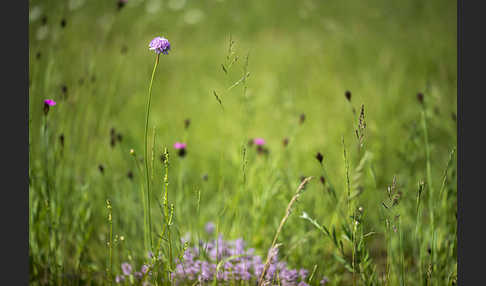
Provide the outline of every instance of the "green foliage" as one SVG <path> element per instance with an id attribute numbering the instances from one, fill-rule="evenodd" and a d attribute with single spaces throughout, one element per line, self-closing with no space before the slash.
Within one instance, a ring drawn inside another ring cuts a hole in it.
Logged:
<path id="1" fill-rule="evenodd" d="M 102 285 L 121 272 L 120 264 L 127 261 L 136 265 L 149 264 L 158 283 L 173 270 L 173 262 L 189 246 L 180 240 L 189 233 L 195 241 L 205 238 L 204 224 L 214 220 L 218 232 L 229 238 L 241 237 L 265 258 L 287 206 L 303 177 L 312 177 L 278 235 L 279 251 L 292 267 L 313 270 L 311 285 L 318 285 L 323 276 L 328 276 L 330 285 L 454 285 L 457 276 L 456 197 L 457 193 L 456 122 L 456 1 L 237 1 L 231 0 L 185 1 L 179 10 L 175 1 L 133 0 L 118 11 L 115 1 L 30 1 L 29 34 L 29 252 L 30 274 L 33 285 Z M 153 85 L 148 137 L 148 155 L 144 154 L 145 103 L 155 55 L 147 49 L 149 41 L 156 36 L 166 36 L 173 46 L 168 56 L 161 55 Z M 144 242 L 144 208 L 149 202 L 153 247 L 163 254 L 160 258 L 148 259 Z M 187 142 L 187 154 L 181 158 L 172 147 L 175 141 Z M 267 151 L 248 145 L 250 138 L 265 138 Z M 58 103 L 44 116 L 43 99 L 53 99 Z M 150 168 L 150 190 L 141 194 L 148 172 Z M 314 157 L 317 152 L 324 154 L 322 163 Z M 416 100 L 418 91 L 424 93 L 423 101 Z M 352 95 L 348 101 L 344 94 L 348 89 Z M 143 162 L 151 154 L 150 167 Z M 59 24 L 63 18 L 67 23 L 64 28 Z"/>

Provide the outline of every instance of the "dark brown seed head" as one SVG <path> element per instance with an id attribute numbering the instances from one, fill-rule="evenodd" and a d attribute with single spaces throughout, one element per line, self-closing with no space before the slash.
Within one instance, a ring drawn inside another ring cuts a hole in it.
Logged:
<path id="1" fill-rule="evenodd" d="M 121 133 L 118 133 L 116 137 L 118 141 L 118 142 L 122 142 L 123 137 Z"/>
<path id="2" fill-rule="evenodd" d="M 423 105 L 424 100 L 424 96 L 423 93 L 419 92 L 417 95 L 417 99 L 421 105 L 422 103 Z"/>
<path id="3" fill-rule="evenodd" d="M 59 137 L 59 139 L 61 147 L 64 147 L 64 134 L 61 133 Z"/>
<path id="4" fill-rule="evenodd" d="M 324 176 L 320 176 L 320 182 L 324 185 L 326 181 Z"/>
<path id="5" fill-rule="evenodd" d="M 40 59 L 41 57 L 41 52 L 37 52 L 36 55 L 36 59 Z"/>
<path id="6" fill-rule="evenodd" d="M 110 136 L 113 137 L 115 136 L 116 132 L 115 128 L 113 126 L 110 130 Z"/>
<path id="7" fill-rule="evenodd" d="M 286 147 L 288 145 L 289 141 L 289 140 L 287 137 L 283 139 L 283 146 Z"/>
<path id="8" fill-rule="evenodd" d="M 115 147 L 116 143 L 116 141 L 115 137 L 111 137 L 110 142 L 110 144 L 112 148 Z"/>
<path id="9" fill-rule="evenodd" d="M 305 122 L 306 117 L 304 113 L 302 113 L 299 117 L 299 123 L 302 124 Z"/>
<path id="10" fill-rule="evenodd" d="M 64 98 L 68 97 L 67 96 L 67 93 L 68 89 L 66 85 L 64 83 L 61 88 Z"/>
<path id="11" fill-rule="evenodd" d="M 429 255 L 433 252 L 432 251 L 430 247 L 428 247 L 427 251 Z"/>
<path id="12" fill-rule="evenodd" d="M 204 181 L 208 181 L 208 174 L 204 174 L 202 177 L 202 178 Z"/>
<path id="13" fill-rule="evenodd" d="M 185 129 L 188 129 L 190 125 L 191 122 L 189 118 L 188 118 L 184 120 L 184 125 Z"/>
<path id="14" fill-rule="evenodd" d="M 126 0 L 118 0 L 117 5 L 117 9 L 120 10 L 125 6 L 126 2 Z"/>
<path id="15" fill-rule="evenodd" d="M 133 180 L 133 172 L 132 171 L 128 171 L 127 175 L 128 179 Z"/>
<path id="16" fill-rule="evenodd" d="M 178 155 L 181 157 L 185 157 L 187 153 L 185 148 L 181 148 L 180 150 L 179 148 Z"/>
<path id="17" fill-rule="evenodd" d="M 348 101 L 352 101 L 351 100 L 352 95 L 350 91 L 349 90 L 345 92 L 345 96 Z"/>
<path id="18" fill-rule="evenodd" d="M 49 111 L 49 107 L 50 108 L 48 104 L 46 103 L 44 103 L 43 112 L 44 110 L 44 115 L 47 116 Z"/>
<path id="19" fill-rule="evenodd" d="M 104 166 L 101 164 L 99 164 L 98 168 L 101 174 L 102 173 L 103 175 L 104 171 Z"/>
<path id="20" fill-rule="evenodd" d="M 315 157 L 319 162 L 320 163 L 322 164 L 323 159 L 323 155 L 319 152 L 318 152 Z"/>
<path id="21" fill-rule="evenodd" d="M 46 25 L 47 23 L 47 16 L 44 15 L 41 20 L 42 25 Z"/>
<path id="22" fill-rule="evenodd" d="M 66 25 L 66 21 L 64 18 L 62 19 L 60 24 L 63 29 Z"/>

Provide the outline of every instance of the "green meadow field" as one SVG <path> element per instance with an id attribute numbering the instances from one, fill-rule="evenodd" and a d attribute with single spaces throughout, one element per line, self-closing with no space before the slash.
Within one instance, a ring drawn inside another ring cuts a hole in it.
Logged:
<path id="1" fill-rule="evenodd" d="M 456 285 L 457 273 L 457 122 L 457 1 L 330 0 L 326 1 L 147 0 L 107 1 L 81 0 L 56 1 L 29 1 L 29 276 L 33 285 Z M 152 39 L 159 36 L 171 42 L 168 54 L 157 54 L 148 47 Z M 150 96 L 150 113 L 147 121 L 147 101 Z M 176 142 L 185 143 L 184 148 L 174 148 Z M 44 103 L 50 98 L 56 105 Z"/>

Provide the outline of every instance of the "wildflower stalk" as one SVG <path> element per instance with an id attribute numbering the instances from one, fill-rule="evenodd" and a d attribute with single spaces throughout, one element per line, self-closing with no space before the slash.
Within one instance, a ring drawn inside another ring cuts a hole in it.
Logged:
<path id="1" fill-rule="evenodd" d="M 112 275 L 113 255 L 113 239 L 112 218 L 112 209 L 111 204 L 109 200 L 106 201 L 108 213 L 109 233 L 107 244 L 108 248 L 109 255 L 108 260 L 106 271 L 109 284 L 110 285 L 114 284 L 113 283 Z"/>
<path id="2" fill-rule="evenodd" d="M 148 219 L 148 226 L 146 226 L 147 229 L 145 230 L 146 236 L 148 232 L 149 240 L 150 250 L 152 250 L 151 215 L 150 210 L 150 182 L 148 162 L 148 127 L 150 111 L 151 102 L 152 88 L 156 70 L 159 62 L 159 54 L 157 54 L 150 82 L 147 100 L 146 109 L 145 131 L 144 134 L 144 154 L 145 170 L 147 193 L 147 205 L 144 205 L 144 212 Z M 147 208 L 148 205 L 148 210 Z"/>
<path id="3" fill-rule="evenodd" d="M 168 189 L 169 181 L 168 177 L 169 167 L 169 153 L 167 148 L 165 148 L 164 151 L 164 162 L 165 168 L 164 185 L 165 187 L 163 200 L 164 214 L 166 222 L 166 226 L 168 238 L 169 254 L 169 265 L 170 269 L 169 274 L 169 280 L 170 278 L 170 271 L 173 269 L 172 264 L 173 264 L 172 257 L 172 243 L 170 231 L 171 219 L 172 214 L 170 214 L 170 211 L 168 199 Z"/>
<path id="4" fill-rule="evenodd" d="M 429 202 L 430 224 L 431 228 L 430 229 L 432 233 L 432 241 L 431 246 L 432 252 L 431 257 L 432 263 L 430 264 L 434 265 L 435 261 L 435 244 L 436 236 L 434 203 L 435 205 L 436 201 L 434 188 L 432 182 L 431 161 L 430 150 L 430 146 L 428 136 L 428 131 L 426 115 L 426 109 L 425 104 L 422 104 L 422 125 L 424 133 L 424 138 L 426 157 L 426 168 L 427 184 L 429 191 L 429 199 L 428 204 Z"/>
<path id="5" fill-rule="evenodd" d="M 144 245 L 146 249 L 147 247 L 148 242 L 147 240 L 147 236 L 145 230 L 147 222 L 147 215 L 145 211 L 145 204 L 146 206 L 145 198 L 145 194 L 144 185 L 142 182 L 141 190 L 141 194 L 142 204 L 144 208 Z M 134 149 L 130 150 L 130 153 L 134 159 L 135 163 L 141 177 L 142 178 L 144 174 L 142 168 L 136 155 Z"/>
<path id="6" fill-rule="evenodd" d="M 288 205 L 284 216 L 281 221 L 274 238 L 267 257 L 263 270 L 261 274 L 258 282 L 258 286 L 264 285 L 264 278 L 267 271 L 270 265 L 270 263 L 274 253 L 278 247 L 276 244 L 278 237 L 284 225 L 291 213 L 293 204 L 295 203 L 300 196 L 305 186 L 313 177 L 307 177 L 299 185 L 295 194 L 292 198 Z"/>

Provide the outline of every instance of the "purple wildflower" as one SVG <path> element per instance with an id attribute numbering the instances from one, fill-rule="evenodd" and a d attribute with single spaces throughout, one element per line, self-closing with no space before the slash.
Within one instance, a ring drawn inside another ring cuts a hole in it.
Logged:
<path id="1" fill-rule="evenodd" d="M 141 269 L 142 274 L 143 273 L 147 273 L 149 269 L 149 266 L 145 264 L 144 264 Z"/>
<path id="2" fill-rule="evenodd" d="M 169 41 L 165 38 L 161 37 L 156 37 L 150 42 L 149 46 L 149 50 L 153 50 L 157 53 L 156 54 L 164 53 L 163 54 L 167 55 L 169 50 L 170 50 L 170 45 Z"/>
<path id="3" fill-rule="evenodd" d="M 326 277 L 322 277 L 324 278 L 320 281 L 320 285 L 325 285 L 328 281 L 329 283 L 329 279 Z"/>
<path id="4" fill-rule="evenodd" d="M 210 235 L 214 233 L 215 228 L 215 224 L 212 222 L 208 222 L 205 226 L 205 228 L 206 232 Z"/>
<path id="5" fill-rule="evenodd" d="M 261 146 L 265 145 L 265 140 L 262 138 L 255 138 L 254 140 L 253 138 L 253 143 L 256 145 Z"/>
<path id="6" fill-rule="evenodd" d="M 124 281 L 125 279 L 125 277 L 121 275 L 117 275 L 115 279 L 116 284 L 117 283 L 120 283 Z"/>
<path id="7" fill-rule="evenodd" d="M 299 275 L 301 279 L 301 280 L 305 280 L 306 279 L 308 275 L 308 271 L 305 269 L 300 269 L 299 271 Z"/>
<path id="8" fill-rule="evenodd" d="M 186 154 L 186 143 L 176 142 L 174 145 L 174 147 L 177 151 L 178 149 L 178 154 L 180 157 L 184 157 Z"/>
<path id="9" fill-rule="evenodd" d="M 135 278 L 140 279 L 144 278 L 143 277 L 143 273 L 141 272 L 135 272 L 134 274 Z"/>
<path id="10" fill-rule="evenodd" d="M 53 100 L 51 99 L 47 99 L 43 101 L 45 102 L 44 103 L 50 106 L 55 106 L 56 104 L 57 103 Z"/>
<path id="11" fill-rule="evenodd" d="M 130 275 L 132 271 L 132 266 L 128 263 L 123 263 L 121 266 L 122 270 L 125 275 Z"/>
<path id="12" fill-rule="evenodd" d="M 56 102 L 54 100 L 50 99 L 45 99 L 47 100 L 44 100 L 44 113 L 47 117 L 47 115 L 49 111 L 50 107 L 56 105 Z"/>

